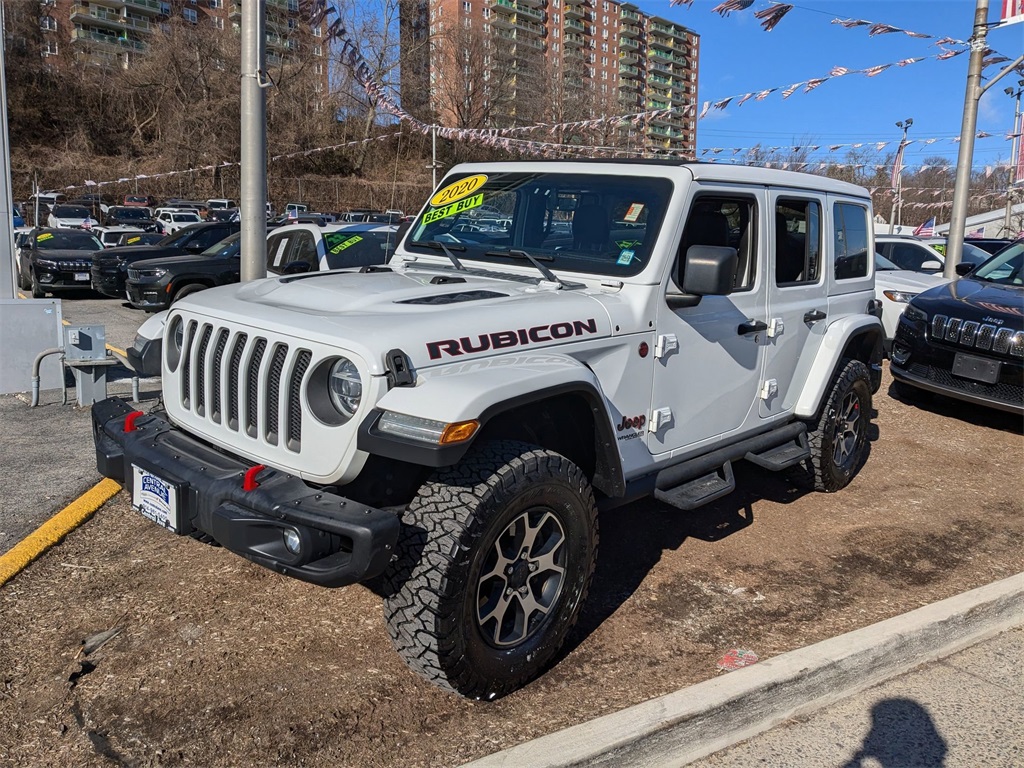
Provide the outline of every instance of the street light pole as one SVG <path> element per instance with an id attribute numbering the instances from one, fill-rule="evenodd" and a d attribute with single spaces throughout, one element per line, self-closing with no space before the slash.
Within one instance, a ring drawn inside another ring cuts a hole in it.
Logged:
<path id="1" fill-rule="evenodd" d="M 986 49 L 987 23 L 989 4 L 988 0 L 977 0 L 973 32 L 970 41 L 971 52 L 968 71 L 955 186 L 945 257 L 943 276 L 952 279 L 957 279 L 956 267 L 962 257 L 974 143 L 977 123 L 978 103 L 984 92 L 1024 60 L 1024 53 L 990 79 L 985 86 L 981 86 L 983 60 Z"/>
<path id="2" fill-rule="evenodd" d="M 897 121 L 896 126 L 903 130 L 903 135 L 900 143 L 895 162 L 897 166 L 895 170 L 897 175 L 896 184 L 896 192 L 892 220 L 896 226 L 902 226 L 902 180 L 903 158 L 907 141 L 908 130 L 913 125 L 913 118 L 908 118 L 904 121 Z M 890 229 L 890 235 L 893 228 L 891 224 Z"/>
<path id="3" fill-rule="evenodd" d="M 265 45 L 265 0 L 242 0 L 241 43 L 240 137 L 241 141 L 240 164 L 240 212 L 241 250 L 240 278 L 243 282 L 266 277 L 266 223 L 267 171 L 266 104 L 264 75 Z"/>
<path id="4" fill-rule="evenodd" d="M 1013 139 L 1011 146 L 1011 155 L 1006 198 L 1006 204 L 1003 236 L 1010 236 L 1011 230 L 1011 217 L 1013 202 L 1013 195 L 1016 184 L 1021 180 L 1017 178 L 1016 172 L 1021 156 L 1021 141 L 1020 112 L 1021 96 L 1024 91 L 1024 78 L 1018 81 L 1016 93 L 1012 87 L 1005 88 L 1004 93 L 1015 96 L 1015 103 L 1013 127 L 1011 132 Z"/>

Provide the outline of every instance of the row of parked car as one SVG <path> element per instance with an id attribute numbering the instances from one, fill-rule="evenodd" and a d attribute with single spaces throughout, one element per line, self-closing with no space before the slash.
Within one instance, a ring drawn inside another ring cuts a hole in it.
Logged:
<path id="1" fill-rule="evenodd" d="M 22 231 L 16 239 L 16 269 L 20 288 L 39 298 L 49 294 L 90 288 L 111 298 L 126 298 L 134 307 L 151 311 L 164 309 L 177 299 L 203 289 L 240 280 L 240 225 L 236 222 L 198 222 L 165 237 L 143 232 L 118 234 L 117 246 L 106 248 L 94 230 L 45 228 Z M 362 267 L 385 263 L 396 247 L 399 225 L 371 223 L 317 225 L 303 222 L 268 228 L 267 269 L 273 275 L 352 267 Z"/>

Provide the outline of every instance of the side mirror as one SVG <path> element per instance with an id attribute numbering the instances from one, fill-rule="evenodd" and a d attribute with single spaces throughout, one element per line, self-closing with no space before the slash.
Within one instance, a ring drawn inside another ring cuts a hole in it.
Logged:
<path id="1" fill-rule="evenodd" d="M 923 262 L 920 266 L 920 270 L 925 271 L 940 271 L 943 267 L 942 263 L 936 260 L 930 260 Z"/>
<path id="2" fill-rule="evenodd" d="M 190 253 L 197 254 L 201 253 L 206 249 L 202 245 L 190 244 L 185 247 L 185 250 Z"/>
<path id="3" fill-rule="evenodd" d="M 300 261 L 294 261 L 285 265 L 282 270 L 282 274 L 288 275 L 306 273 L 310 271 L 310 266 L 308 263 Z"/>
<path id="4" fill-rule="evenodd" d="M 738 261 L 738 254 L 736 248 L 720 246 L 694 245 L 687 249 L 683 269 L 683 278 L 682 293 L 668 293 L 665 300 L 672 310 L 696 306 L 704 295 L 727 295 L 732 293 Z"/>
<path id="5" fill-rule="evenodd" d="M 959 262 L 955 267 L 955 271 L 958 276 L 965 276 L 971 273 L 974 269 L 976 265 L 970 263 L 964 262 Z"/>

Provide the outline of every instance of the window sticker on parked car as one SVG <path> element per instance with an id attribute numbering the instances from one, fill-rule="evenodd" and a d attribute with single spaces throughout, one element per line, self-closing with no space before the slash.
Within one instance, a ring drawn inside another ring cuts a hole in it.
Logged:
<path id="1" fill-rule="evenodd" d="M 135 236 L 137 237 L 131 237 L 127 239 L 126 244 L 130 245 L 137 242 L 141 240 L 141 237 Z"/>
<path id="2" fill-rule="evenodd" d="M 486 183 L 488 176 L 484 174 L 477 174 L 459 180 L 448 185 L 434 194 L 430 201 L 431 207 L 439 207 L 462 199 L 470 195 Z"/>
<path id="3" fill-rule="evenodd" d="M 355 235 L 329 248 L 329 252 L 335 255 L 363 240 L 362 236 Z"/>
<path id="4" fill-rule="evenodd" d="M 645 206 L 643 203 L 632 203 L 623 218 L 627 222 L 636 222 L 639 218 Z"/>
<path id="5" fill-rule="evenodd" d="M 428 212 L 424 214 L 422 222 L 425 226 L 441 219 L 449 217 L 467 210 L 481 206 L 484 200 L 484 195 L 481 193 L 476 195 Z"/>
<path id="6" fill-rule="evenodd" d="M 41 233 L 37 238 L 37 242 L 42 242 L 53 238 L 53 233 Z"/>
<path id="7" fill-rule="evenodd" d="M 620 240 L 615 242 L 615 243 L 620 250 L 631 249 L 641 246 L 644 242 L 641 240 Z"/>

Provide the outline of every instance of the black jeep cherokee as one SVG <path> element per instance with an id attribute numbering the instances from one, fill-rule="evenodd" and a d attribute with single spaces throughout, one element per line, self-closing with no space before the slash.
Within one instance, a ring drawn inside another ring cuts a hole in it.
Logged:
<path id="1" fill-rule="evenodd" d="M 894 339 L 891 368 L 896 390 L 911 395 L 916 388 L 1019 414 L 1024 414 L 1024 257 L 1024 242 L 1018 242 L 969 272 L 959 280 L 921 293 L 911 300 L 900 319 Z"/>

